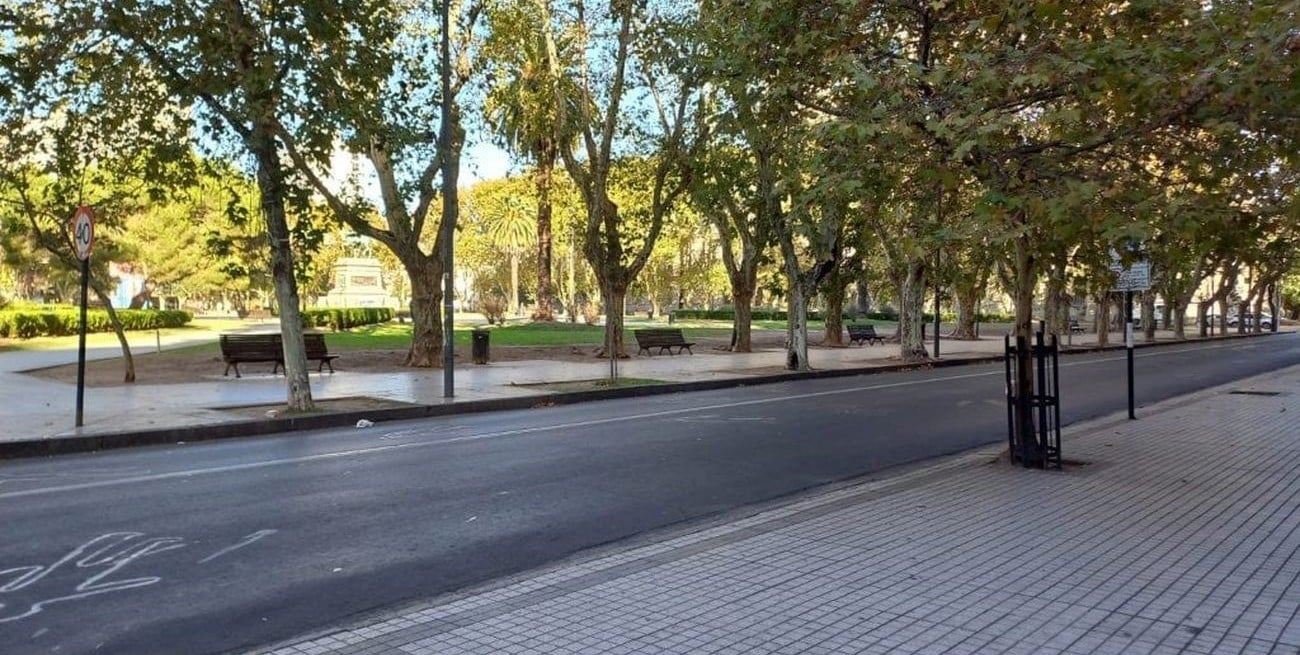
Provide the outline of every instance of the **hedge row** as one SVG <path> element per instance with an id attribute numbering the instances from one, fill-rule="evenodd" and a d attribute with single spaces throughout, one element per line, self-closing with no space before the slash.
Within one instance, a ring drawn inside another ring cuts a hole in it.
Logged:
<path id="1" fill-rule="evenodd" d="M 391 321 L 393 317 L 393 309 L 384 307 L 380 308 L 369 307 L 365 308 L 313 309 L 302 311 L 303 327 L 329 328 L 334 331 L 339 331 L 361 326 L 387 322 Z"/>
<path id="2" fill-rule="evenodd" d="M 0 338 L 31 338 L 39 336 L 65 336 L 78 334 L 81 314 L 78 309 L 56 309 L 52 310 L 14 310 L 0 311 Z M 126 331 L 181 327 L 193 320 L 189 312 L 177 311 L 138 310 L 123 309 L 115 311 Z M 112 332 L 113 328 L 107 311 L 100 309 L 87 311 L 87 332 Z"/>

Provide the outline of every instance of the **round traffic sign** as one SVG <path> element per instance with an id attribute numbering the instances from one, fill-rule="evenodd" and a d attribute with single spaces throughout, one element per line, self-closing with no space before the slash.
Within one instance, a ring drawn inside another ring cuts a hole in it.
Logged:
<path id="1" fill-rule="evenodd" d="M 94 214 L 90 207 L 82 206 L 77 208 L 72 221 L 72 236 L 76 255 L 79 260 L 87 260 L 90 256 L 94 239 Z"/>

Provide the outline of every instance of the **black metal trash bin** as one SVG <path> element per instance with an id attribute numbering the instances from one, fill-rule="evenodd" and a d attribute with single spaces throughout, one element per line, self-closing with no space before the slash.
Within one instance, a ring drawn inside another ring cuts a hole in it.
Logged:
<path id="1" fill-rule="evenodd" d="M 474 364 L 487 364 L 489 357 L 489 330 L 476 329 L 472 331 L 472 359 Z"/>

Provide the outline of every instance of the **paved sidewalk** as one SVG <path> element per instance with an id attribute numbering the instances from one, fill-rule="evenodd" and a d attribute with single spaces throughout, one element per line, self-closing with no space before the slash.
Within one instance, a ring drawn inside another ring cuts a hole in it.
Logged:
<path id="1" fill-rule="evenodd" d="M 219 361 L 194 384 L 153 385 L 146 379 L 130 385 L 86 389 L 85 428 L 74 429 L 75 386 L 23 374 L 19 371 L 76 362 L 76 350 L 0 352 L 0 438 L 0 443 L 213 426 L 251 420 L 247 416 L 229 411 L 230 407 L 283 404 L 287 396 L 284 376 L 254 373 L 237 380 L 223 375 Z M 486 366 L 457 365 L 454 400 L 444 399 L 441 369 L 415 369 L 384 373 L 348 372 L 346 356 L 337 362 L 338 374 L 310 374 L 313 396 L 318 400 L 359 396 L 410 404 L 432 406 L 493 399 L 540 398 L 552 394 L 529 384 L 598 379 L 608 377 L 608 361 L 593 358 L 590 362 L 518 361 L 492 363 Z M 678 382 L 755 379 L 783 372 L 784 350 L 768 349 L 749 354 L 723 353 L 701 350 L 694 356 L 633 357 L 619 363 L 620 375 Z M 897 345 L 811 349 L 811 364 L 817 370 L 862 369 L 899 364 Z M 1003 346 L 1002 336 L 985 335 L 980 341 L 942 341 L 941 356 L 948 361 L 1001 355 Z M 131 338 L 134 352 L 154 352 L 154 333 L 132 333 Z M 113 358 L 121 353 L 114 347 L 99 347 L 88 351 L 89 358 Z M 1071 335 L 1075 345 L 1095 344 L 1095 335 Z M 177 338 L 163 340 L 163 348 L 189 345 L 194 341 Z M 1111 344 L 1121 343 L 1121 334 L 1111 334 Z M 1158 338 L 1169 339 L 1172 333 L 1160 332 Z M 262 331 L 272 326 L 253 326 Z"/>
<path id="2" fill-rule="evenodd" d="M 979 451 L 880 480 L 813 495 L 778 508 L 683 531 L 643 546 L 615 547 L 488 586 L 414 605 L 368 622 L 273 650 L 275 655 L 606 653 L 1072 653 L 1300 653 L 1300 423 L 1300 366 L 1149 407 L 1139 421 L 1108 418 L 1070 429 L 1065 440 L 1066 458 L 1088 463 L 1062 472 L 1030 471 L 992 462 L 997 449 Z M 1245 395 L 1232 391 L 1277 392 L 1281 395 Z"/>

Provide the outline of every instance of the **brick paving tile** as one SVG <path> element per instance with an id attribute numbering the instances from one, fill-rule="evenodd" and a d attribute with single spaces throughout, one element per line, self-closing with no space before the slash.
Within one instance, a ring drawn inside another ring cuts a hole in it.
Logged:
<path id="1" fill-rule="evenodd" d="M 1060 472 L 1031 471 L 988 462 L 998 449 L 984 449 L 885 480 L 823 492 L 733 522 L 700 528 L 655 543 L 559 564 L 477 592 L 462 593 L 322 637 L 256 651 L 278 655 L 399 653 L 408 655 L 713 653 L 718 654 L 802 653 L 831 655 L 877 653 L 1130 654 L 1300 654 L 1300 468 L 1292 465 L 1300 451 L 1300 366 L 1232 385 L 1283 392 L 1276 396 L 1228 394 L 1224 387 L 1143 409 L 1142 420 L 1101 419 L 1066 430 L 1067 457 L 1086 463 Z"/>

